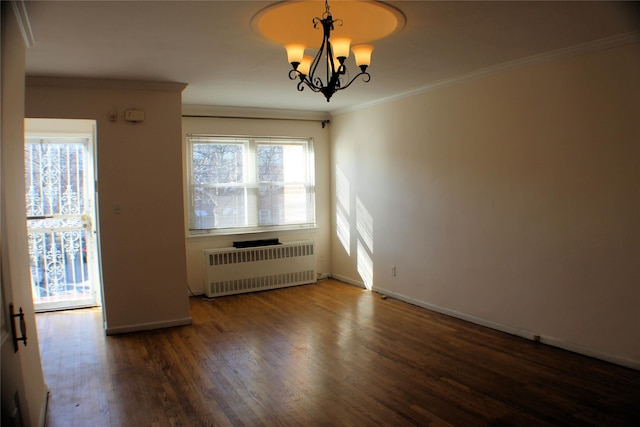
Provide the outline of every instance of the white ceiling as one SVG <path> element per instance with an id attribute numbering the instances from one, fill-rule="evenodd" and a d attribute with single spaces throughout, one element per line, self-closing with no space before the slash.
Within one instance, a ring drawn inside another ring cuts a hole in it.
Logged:
<path id="1" fill-rule="evenodd" d="M 437 83 L 503 64 L 604 39 L 624 38 L 640 29 L 637 2 L 479 2 L 387 1 L 404 12 L 407 21 L 404 30 L 376 43 L 370 70 L 372 77 L 370 83 L 356 82 L 348 89 L 335 94 L 328 104 L 322 95 L 308 91 L 298 92 L 295 83 L 288 79 L 289 66 L 284 48 L 263 39 L 253 32 L 250 23 L 252 16 L 273 1 L 27 1 L 26 5 L 36 44 L 27 51 L 27 74 L 33 76 L 74 77 L 183 82 L 190 84 L 182 95 L 184 104 L 319 111 L 334 111 L 369 103 L 428 87 Z M 325 9 L 320 2 L 318 15 Z"/>

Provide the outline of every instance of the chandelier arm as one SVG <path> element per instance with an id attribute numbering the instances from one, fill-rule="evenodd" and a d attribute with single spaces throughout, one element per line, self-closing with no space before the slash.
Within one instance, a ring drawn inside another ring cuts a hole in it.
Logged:
<path id="1" fill-rule="evenodd" d="M 316 17 L 315 16 L 312 21 L 314 29 L 315 29 L 319 26 L 318 25 L 322 23 L 322 18 Z"/>
<path id="2" fill-rule="evenodd" d="M 325 87 L 320 77 L 313 77 L 313 79 L 309 81 L 313 86 L 319 89 Z"/>
<path id="3" fill-rule="evenodd" d="M 316 85 L 316 81 L 319 81 L 320 85 L 315 86 L 319 88 L 323 86 L 321 79 L 314 74 L 316 74 L 316 70 L 321 60 L 325 44 L 324 38 L 322 44 L 316 56 L 312 62 L 310 69 L 309 76 L 309 81 L 312 85 Z"/>
<path id="4" fill-rule="evenodd" d="M 300 79 L 297 85 L 297 91 L 303 91 L 305 85 L 310 88 L 314 92 L 321 92 L 321 88 L 318 87 L 311 83 L 308 76 L 301 73 L 297 70 L 293 69 L 289 71 L 289 79 L 294 80 Z"/>
<path id="5" fill-rule="evenodd" d="M 369 73 L 367 72 L 360 72 L 351 79 L 346 85 L 342 86 L 336 86 L 335 92 L 336 91 L 337 91 L 345 89 L 349 87 L 358 77 L 362 76 L 362 81 L 366 83 L 370 81 L 371 77 Z"/>
<path id="6" fill-rule="evenodd" d="M 306 76 L 305 78 L 301 78 L 301 79 L 298 83 L 297 87 L 298 91 L 303 91 L 304 89 L 304 85 L 305 85 L 311 90 L 316 93 L 321 91 L 321 89 L 317 87 L 310 82 Z"/>

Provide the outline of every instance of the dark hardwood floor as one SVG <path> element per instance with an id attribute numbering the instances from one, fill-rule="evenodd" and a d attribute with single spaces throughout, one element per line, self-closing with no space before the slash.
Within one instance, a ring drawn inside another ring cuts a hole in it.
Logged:
<path id="1" fill-rule="evenodd" d="M 191 298 L 192 326 L 104 337 L 99 310 L 85 310 L 37 314 L 37 323 L 45 376 L 50 392 L 47 426 L 408 426 L 640 426 L 640 372 L 490 330 L 328 279 L 313 285 L 207 300 Z"/>

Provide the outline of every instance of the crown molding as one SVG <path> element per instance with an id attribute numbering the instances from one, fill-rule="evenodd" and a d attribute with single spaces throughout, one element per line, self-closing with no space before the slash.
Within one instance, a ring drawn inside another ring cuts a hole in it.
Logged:
<path id="1" fill-rule="evenodd" d="M 327 112 L 321 112 L 301 110 L 277 109 L 251 108 L 239 107 L 217 106 L 186 104 L 182 108 L 182 116 L 197 117 L 234 118 L 288 120 L 302 120 L 319 121 L 328 120 L 330 117 Z"/>
<path id="2" fill-rule="evenodd" d="M 32 29 L 29 17 L 27 12 L 26 5 L 24 0 L 15 0 L 10 2 L 14 11 L 15 17 L 27 49 L 33 46 L 35 42 L 35 38 Z"/>
<path id="3" fill-rule="evenodd" d="M 31 87 L 56 87 L 79 88 L 106 89 L 143 90 L 160 91 L 174 91 L 181 92 L 189 85 L 185 83 L 175 82 L 126 80 L 108 79 L 74 78 L 64 77 L 27 76 L 26 79 L 26 86 Z"/>
<path id="4" fill-rule="evenodd" d="M 479 69 L 472 72 L 445 79 L 417 89 L 374 101 L 334 111 L 331 114 L 340 114 L 365 109 L 377 105 L 425 93 L 450 86 L 492 75 L 524 68 L 530 66 L 595 52 L 634 43 L 640 42 L 640 32 L 633 31 L 584 43 L 507 62 L 493 66 Z"/>

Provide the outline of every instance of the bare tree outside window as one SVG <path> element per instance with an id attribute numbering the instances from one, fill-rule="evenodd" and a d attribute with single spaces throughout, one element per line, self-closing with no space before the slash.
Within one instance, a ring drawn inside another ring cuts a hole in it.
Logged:
<path id="1" fill-rule="evenodd" d="M 245 201 L 243 160 L 244 154 L 244 147 L 239 144 L 193 144 L 192 148 L 193 208 L 195 228 L 235 227 L 243 225 L 245 221 L 244 210 Z"/>
<path id="2" fill-rule="evenodd" d="M 310 139 L 239 138 L 210 136 L 191 136 L 189 140 L 190 157 L 190 230 L 218 230 L 238 228 L 251 228 L 293 226 L 315 226 L 315 197 L 312 144 Z"/>

